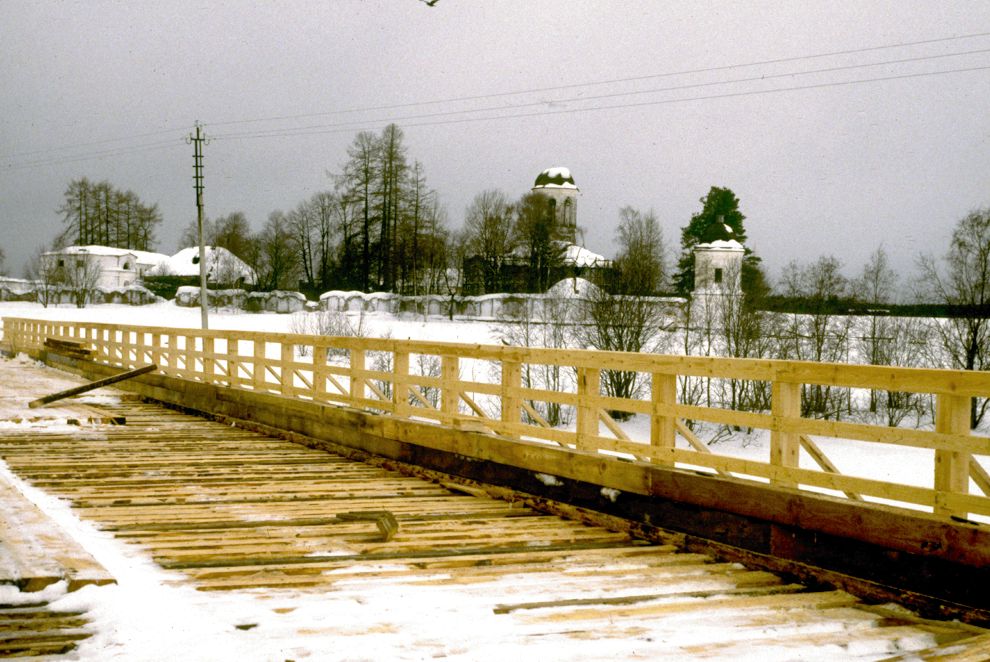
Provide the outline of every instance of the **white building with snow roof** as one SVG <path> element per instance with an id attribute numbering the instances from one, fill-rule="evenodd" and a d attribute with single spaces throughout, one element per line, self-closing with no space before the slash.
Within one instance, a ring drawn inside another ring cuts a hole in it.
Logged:
<path id="1" fill-rule="evenodd" d="M 207 270 L 207 281 L 213 283 L 241 286 L 248 284 L 252 285 L 256 283 L 256 274 L 250 266 L 226 248 L 217 246 L 206 246 L 205 251 Z M 189 247 L 183 249 L 167 260 L 168 274 L 179 276 L 199 276 L 199 247 Z"/>
<path id="2" fill-rule="evenodd" d="M 199 275 L 199 256 L 198 247 L 185 248 L 172 256 L 159 253 L 95 245 L 82 246 L 70 246 L 59 250 L 45 252 L 42 257 L 49 272 L 67 282 L 94 281 L 87 284 L 103 291 L 116 291 L 140 284 L 144 276 L 169 275 L 190 277 Z M 255 272 L 242 260 L 223 247 L 206 247 L 207 277 L 209 282 L 227 285 L 250 285 L 256 283 Z"/>
<path id="3" fill-rule="evenodd" d="M 741 276 L 743 259 L 745 255 L 745 247 L 734 239 L 720 239 L 696 245 L 694 249 L 695 262 L 694 289 L 694 296 L 730 295 L 741 296 Z"/>
<path id="4" fill-rule="evenodd" d="M 94 245 L 70 246 L 59 250 L 45 252 L 42 257 L 51 273 L 60 274 L 72 282 L 71 274 L 92 273 L 96 288 L 107 291 L 120 290 L 139 284 L 144 275 L 159 267 L 170 260 L 169 256 L 158 253 Z"/>

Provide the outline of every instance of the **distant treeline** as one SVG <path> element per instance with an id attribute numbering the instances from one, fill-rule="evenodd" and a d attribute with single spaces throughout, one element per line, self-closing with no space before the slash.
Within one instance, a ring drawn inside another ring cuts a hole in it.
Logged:
<path id="1" fill-rule="evenodd" d="M 792 297 L 771 295 L 763 298 L 756 306 L 759 310 L 782 313 L 845 315 L 862 316 L 873 315 L 901 317 L 952 318 L 990 318 L 990 305 L 956 305 L 933 303 L 887 304 L 870 303 L 849 299 L 812 300 L 802 297 Z"/>

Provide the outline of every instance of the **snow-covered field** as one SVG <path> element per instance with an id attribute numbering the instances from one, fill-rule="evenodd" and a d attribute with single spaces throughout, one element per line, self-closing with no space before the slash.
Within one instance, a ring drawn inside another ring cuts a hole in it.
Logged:
<path id="1" fill-rule="evenodd" d="M 97 305 L 80 308 L 73 306 L 43 307 L 38 304 L 15 302 L 0 302 L 0 317 L 21 317 L 67 321 L 84 321 L 184 328 L 200 328 L 200 308 L 178 307 L 172 301 L 138 307 L 123 305 Z M 497 325 L 482 322 L 456 321 L 434 318 L 424 322 L 423 317 L 398 319 L 391 316 L 372 313 L 366 315 L 364 324 L 372 336 L 383 336 L 390 333 L 392 338 L 461 342 L 484 343 L 497 342 Z M 209 328 L 277 332 L 291 332 L 293 316 L 284 314 L 209 311 Z"/>
<path id="2" fill-rule="evenodd" d="M 118 586 L 90 587 L 65 595 L 63 585 L 50 586 L 44 595 L 19 596 L 9 587 L 0 587 L 0 603 L 20 599 L 52 599 L 57 610 L 86 610 L 96 632 L 74 655 L 80 659 L 155 660 L 247 660 L 325 659 L 329 651 L 332 659 L 419 659 L 426 652 L 449 659 L 607 659 L 607 642 L 580 642 L 561 638 L 533 648 L 507 651 L 498 628 L 506 625 L 481 612 L 468 596 L 438 587 L 368 585 L 335 591 L 331 600 L 326 594 L 260 592 L 245 600 L 245 593 L 198 593 L 177 574 L 160 569 L 141 549 L 126 545 L 74 516 L 68 504 L 22 482 L 0 461 L 0 476 L 15 484 L 79 542 L 120 581 Z M 926 487 L 932 485 L 933 452 L 843 440 L 822 440 L 822 447 L 842 472 Z M 0 317 L 20 317 L 182 327 L 199 327 L 199 309 L 180 308 L 169 302 L 137 308 L 127 306 L 49 307 L 20 303 L 0 303 Z M 498 344 L 501 331 L 497 323 L 366 315 L 364 326 L 371 336 Z M 212 328 L 292 332 L 291 315 L 214 312 L 209 320 Z M 762 460 L 768 459 L 768 433 L 760 432 L 722 440 L 713 448 L 717 453 Z M 665 650 L 676 650 L 679 640 L 689 644 L 699 636 L 698 626 L 672 631 Z M 622 425 L 633 439 L 648 438 L 648 420 L 640 415 Z M 388 631 L 365 631 L 365 615 L 374 612 L 391 625 Z M 441 644 L 448 632 L 458 632 L 462 648 L 452 649 Z M 807 649 L 797 659 L 830 659 L 830 652 Z M 743 659 L 759 659 L 762 653 L 753 650 L 751 657 L 741 651 Z M 807 457 L 801 465 L 816 468 Z M 257 624 L 246 631 L 236 626 Z M 297 635 L 305 630 L 304 643 Z M 511 585 L 499 589 L 512 592 Z"/>

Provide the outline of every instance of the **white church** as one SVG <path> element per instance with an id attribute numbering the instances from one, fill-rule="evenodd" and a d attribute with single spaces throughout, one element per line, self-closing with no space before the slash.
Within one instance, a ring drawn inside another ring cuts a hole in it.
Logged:
<path id="1" fill-rule="evenodd" d="M 551 167 L 542 171 L 537 177 L 531 191 L 545 196 L 556 223 L 561 240 L 566 242 L 564 265 L 579 267 L 606 267 L 609 261 L 603 256 L 588 250 L 577 244 L 577 200 L 580 192 L 569 169 L 565 167 Z"/>
<path id="2" fill-rule="evenodd" d="M 741 277 L 742 263 L 745 252 L 743 245 L 732 237 L 733 232 L 730 226 L 723 223 L 712 234 L 711 239 L 695 246 L 695 280 L 694 297 L 705 297 L 731 295 L 741 296 Z M 561 239 L 566 242 L 565 265 L 581 267 L 605 267 L 610 262 L 604 257 L 577 244 L 577 200 L 580 192 L 569 169 L 565 167 L 552 167 L 542 171 L 536 178 L 532 191 L 546 196 L 560 233 Z"/>

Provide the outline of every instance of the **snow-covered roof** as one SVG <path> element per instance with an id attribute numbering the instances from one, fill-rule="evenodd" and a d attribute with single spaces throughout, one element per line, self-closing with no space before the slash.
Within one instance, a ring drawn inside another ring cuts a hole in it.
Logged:
<path id="1" fill-rule="evenodd" d="M 247 282 L 255 282 L 255 272 L 243 261 L 224 247 L 205 246 L 205 250 L 208 275 L 219 276 L 214 271 L 226 271 L 243 278 Z M 199 247 L 188 247 L 181 250 L 167 260 L 167 265 L 169 273 L 179 276 L 195 276 L 199 274 Z"/>
<path id="2" fill-rule="evenodd" d="M 107 256 L 117 257 L 125 255 L 134 255 L 133 251 L 126 249 L 96 245 L 76 246 L 74 245 L 65 247 L 61 249 L 47 252 L 46 254 L 77 255 L 81 255 L 85 254 Z"/>
<path id="3" fill-rule="evenodd" d="M 156 266 L 164 262 L 168 262 L 170 258 L 169 256 L 161 253 L 146 251 L 131 250 L 129 252 L 135 255 L 138 263 Z"/>
<path id="4" fill-rule="evenodd" d="M 564 167 L 551 167 L 541 172 L 537 177 L 533 188 L 560 188 L 577 189 L 573 178 L 568 168 Z"/>
<path id="5" fill-rule="evenodd" d="M 608 260 L 603 256 L 588 250 L 583 247 L 572 244 L 567 246 L 564 257 L 564 263 L 580 267 L 595 266 L 605 266 Z"/>
<path id="6" fill-rule="evenodd" d="M 741 251 L 745 250 L 742 244 L 734 240 L 717 240 L 712 242 L 697 244 L 696 250 L 720 250 Z"/>
<path id="7" fill-rule="evenodd" d="M 158 253 L 98 245 L 74 246 L 63 247 L 59 250 L 46 252 L 45 254 L 56 255 L 85 255 L 83 254 L 116 257 L 120 257 L 126 255 L 130 255 L 134 257 L 137 262 L 143 264 L 156 265 L 161 262 L 169 260 L 169 256 Z"/>

